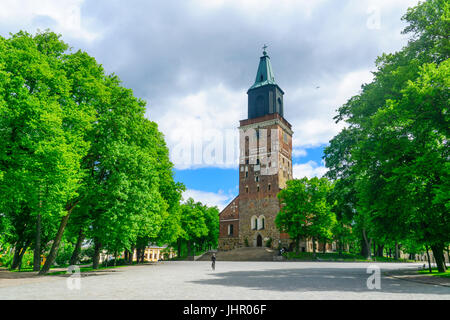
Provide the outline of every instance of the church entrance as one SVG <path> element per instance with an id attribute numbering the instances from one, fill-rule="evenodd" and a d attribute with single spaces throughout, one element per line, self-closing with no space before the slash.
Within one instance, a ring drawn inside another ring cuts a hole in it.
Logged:
<path id="1" fill-rule="evenodd" d="M 262 247 L 262 237 L 259 233 L 256 240 L 256 243 L 257 247 Z"/>

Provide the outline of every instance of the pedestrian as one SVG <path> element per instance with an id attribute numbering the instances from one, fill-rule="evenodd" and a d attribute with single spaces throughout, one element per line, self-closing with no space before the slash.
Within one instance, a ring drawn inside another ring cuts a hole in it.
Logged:
<path id="1" fill-rule="evenodd" d="M 212 269 L 214 272 L 215 268 L 216 257 L 214 252 L 211 258 L 212 264 Z"/>

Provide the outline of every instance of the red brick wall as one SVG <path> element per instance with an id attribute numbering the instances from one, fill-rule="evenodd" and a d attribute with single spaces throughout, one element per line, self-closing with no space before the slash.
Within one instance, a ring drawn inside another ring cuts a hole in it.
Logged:
<path id="1" fill-rule="evenodd" d="M 223 238 L 238 237 L 239 235 L 239 197 L 236 197 L 219 215 L 219 238 Z M 228 235 L 228 227 L 231 223 L 233 226 L 233 236 Z"/>

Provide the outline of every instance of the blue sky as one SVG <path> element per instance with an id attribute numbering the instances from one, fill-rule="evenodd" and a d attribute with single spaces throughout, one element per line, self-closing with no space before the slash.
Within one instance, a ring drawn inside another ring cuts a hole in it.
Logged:
<path id="1" fill-rule="evenodd" d="M 185 184 L 187 189 L 202 190 L 206 192 L 217 193 L 223 192 L 223 194 L 233 197 L 238 194 L 238 168 L 224 169 L 211 167 L 209 168 L 187 169 L 183 170 L 175 169 L 175 179 Z M 319 147 L 305 149 L 307 155 L 293 157 L 293 164 L 307 163 L 313 161 L 319 165 L 322 161 L 324 145 Z"/>
<path id="2" fill-rule="evenodd" d="M 284 91 L 284 116 L 293 126 L 293 173 L 295 178 L 321 176 L 327 171 L 322 161 L 323 148 L 344 126 L 333 121 L 337 109 L 360 90 L 362 84 L 371 82 L 375 59 L 382 54 L 401 49 L 409 40 L 401 32 L 406 25 L 400 20 L 408 8 L 417 4 L 417 0 L 205 0 L 158 1 L 154 0 L 1 0 L 0 5 L 0 35 L 5 37 L 22 29 L 31 33 L 48 28 L 58 33 L 75 50 L 80 49 L 95 57 L 108 73 L 115 73 L 134 94 L 147 102 L 146 116 L 156 123 L 165 136 L 175 168 L 175 178 L 186 185 L 185 198 L 192 196 L 195 200 L 223 208 L 237 193 L 237 162 L 232 158 L 238 143 L 233 137 L 237 132 L 239 121 L 247 117 L 247 90 L 254 82 L 263 45 L 267 43 L 276 82 Z M 221 141 L 228 141 L 229 148 L 223 158 L 231 154 L 229 160 L 208 157 L 209 145 L 220 145 Z M 201 151 L 190 153 L 191 149 Z"/>

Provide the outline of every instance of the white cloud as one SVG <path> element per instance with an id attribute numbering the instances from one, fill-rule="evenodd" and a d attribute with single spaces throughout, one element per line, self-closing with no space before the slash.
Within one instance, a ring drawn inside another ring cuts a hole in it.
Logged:
<path id="1" fill-rule="evenodd" d="M 294 157 L 305 157 L 307 155 L 307 151 L 305 149 L 299 148 L 293 148 L 292 155 Z"/>
<path id="2" fill-rule="evenodd" d="M 238 167 L 238 132 L 239 120 L 244 119 L 246 111 L 246 96 L 244 92 L 232 90 L 220 84 L 215 86 L 201 90 L 197 93 L 179 97 L 174 97 L 161 101 L 159 109 L 165 111 L 158 114 L 152 114 L 151 119 L 157 122 L 161 131 L 165 134 L 166 141 L 171 152 L 171 159 L 177 169 L 181 169 L 205 167 L 216 167 L 225 168 Z"/>
<path id="3" fill-rule="evenodd" d="M 100 34 L 99 30 L 93 31 L 87 29 L 81 15 L 81 7 L 85 0 L 42 0 L 38 1 L 34 0 L 2 0 L 0 3 L 0 18 L 1 24 L 12 27 L 10 31 L 19 31 L 14 28 L 25 29 L 33 33 L 39 28 L 43 30 L 50 27 L 54 31 L 61 33 L 66 37 L 79 38 L 89 41 L 95 40 Z"/>
<path id="4" fill-rule="evenodd" d="M 345 126 L 334 122 L 335 110 L 360 90 L 361 84 L 371 80 L 370 68 L 374 68 L 375 58 L 383 52 L 390 52 L 400 49 L 406 42 L 406 36 L 399 33 L 405 25 L 399 20 L 407 8 L 417 4 L 418 0 L 369 0 L 365 1 L 305 0 L 196 0 L 173 2 L 133 1 L 133 5 L 125 6 L 120 1 L 98 0 L 0 0 L 0 33 L 5 36 L 20 29 L 34 33 L 36 29 L 49 27 L 91 54 L 110 72 L 115 72 L 137 95 L 149 100 L 147 117 L 159 124 L 171 152 L 171 158 L 177 169 L 208 167 L 228 168 L 237 166 L 238 143 L 235 139 L 234 153 L 227 149 L 225 140 L 222 158 L 198 151 L 197 145 L 209 146 L 214 139 L 237 136 L 239 121 L 247 117 L 247 89 L 254 81 L 261 45 L 268 43 L 276 80 L 285 92 L 285 117 L 294 126 L 293 155 L 299 157 L 304 155 L 307 149 L 325 144 Z M 365 21 L 373 18 L 373 7 L 379 11 L 380 28 L 370 29 Z M 188 150 L 185 154 L 191 158 L 186 163 L 181 156 L 175 159 L 176 151 Z"/>
<path id="5" fill-rule="evenodd" d="M 314 161 L 309 161 L 309 162 L 301 164 L 294 164 L 293 167 L 293 175 L 295 179 L 300 179 L 306 177 L 310 178 L 315 177 L 322 177 L 328 170 L 325 166 L 321 166 L 319 165 Z"/>
<path id="6" fill-rule="evenodd" d="M 293 119 L 289 120 L 292 124 L 294 133 L 293 142 L 294 149 L 299 149 L 315 147 L 325 144 L 340 131 L 344 127 L 343 123 L 336 124 L 333 118 L 336 114 L 337 109 L 353 96 L 359 93 L 362 84 L 372 82 L 373 76 L 370 70 L 359 70 L 349 72 L 339 76 L 331 77 L 318 85 L 301 87 L 292 92 L 288 91 L 286 94 L 287 102 L 286 108 L 287 112 L 292 114 Z M 300 104 L 301 108 L 296 108 L 293 112 L 288 109 L 295 104 Z M 306 104 L 310 101 L 315 101 L 313 106 Z"/>
<path id="7" fill-rule="evenodd" d="M 217 206 L 220 210 L 224 209 L 235 196 L 231 194 L 226 194 L 221 191 L 217 193 L 197 190 L 189 189 L 183 193 L 183 199 L 186 200 L 189 198 L 193 198 L 196 202 L 198 201 L 209 206 Z"/>
<path id="8" fill-rule="evenodd" d="M 204 88 L 193 94 L 170 97 L 159 102 L 158 107 L 159 112 L 154 114 L 149 112 L 148 116 L 159 124 L 161 130 L 164 134 L 171 153 L 171 159 L 177 169 L 189 169 L 207 167 L 230 168 L 236 168 L 238 164 L 238 155 L 239 149 L 238 132 L 239 120 L 246 118 L 247 114 L 247 96 L 245 90 L 233 90 L 221 84 Z M 307 155 L 306 148 L 312 148 L 325 144 L 344 127 L 343 123 L 336 124 L 333 119 L 336 109 L 343 104 L 352 96 L 358 93 L 362 84 L 372 81 L 372 73 L 368 70 L 359 70 L 330 78 L 321 84 L 320 88 L 301 87 L 286 93 L 286 117 L 293 125 L 293 157 L 302 157 Z M 294 108 L 295 101 L 305 101 L 301 108 Z M 309 107 L 306 102 L 315 100 L 313 109 Z M 179 82 L 190 81 L 186 74 Z"/>

